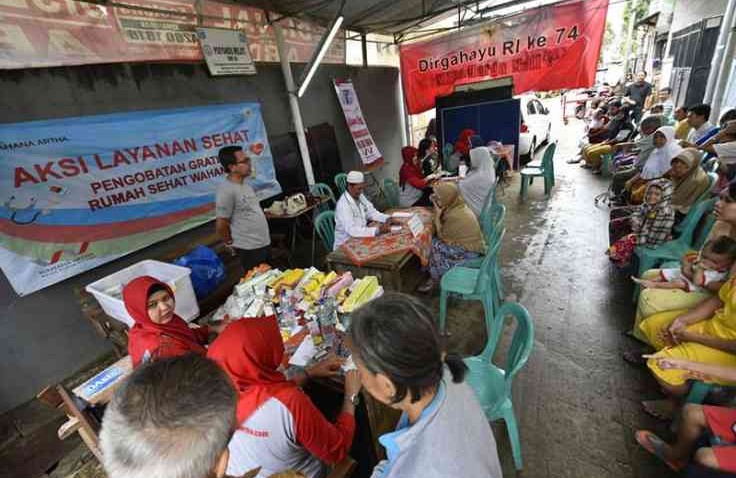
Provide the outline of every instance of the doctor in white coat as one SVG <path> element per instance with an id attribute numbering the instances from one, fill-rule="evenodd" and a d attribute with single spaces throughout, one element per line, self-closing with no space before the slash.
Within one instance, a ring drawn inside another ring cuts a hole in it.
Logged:
<path id="1" fill-rule="evenodd" d="M 390 216 L 379 212 L 363 194 L 365 183 L 363 172 L 352 171 L 347 174 L 347 189 L 337 202 L 335 212 L 335 224 L 334 251 L 352 237 L 372 237 L 391 231 Z M 369 226 L 369 221 L 380 223 L 380 225 Z"/>

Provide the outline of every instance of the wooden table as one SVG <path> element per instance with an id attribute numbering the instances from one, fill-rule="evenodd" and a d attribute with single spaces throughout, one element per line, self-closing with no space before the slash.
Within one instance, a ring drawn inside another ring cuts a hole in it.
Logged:
<path id="1" fill-rule="evenodd" d="M 311 224 L 312 234 L 312 253 L 311 262 L 314 263 L 315 239 L 314 221 L 311 217 L 312 213 L 318 208 L 329 201 L 331 198 L 324 196 L 317 196 L 318 201 L 313 203 L 302 210 L 294 214 L 290 214 L 276 215 L 266 211 L 263 212 L 267 220 L 283 220 L 291 222 L 289 244 L 289 259 L 290 263 L 296 247 L 297 226 L 299 220 L 302 216 L 308 218 Z"/>
<path id="2" fill-rule="evenodd" d="M 356 278 L 372 275 L 377 276 L 380 284 L 387 290 L 412 293 L 424 278 L 419 258 L 411 251 L 396 253 L 373 260 L 361 266 L 356 265 L 342 250 L 339 249 L 328 254 L 327 259 L 327 268 L 338 273 L 349 272 Z"/>

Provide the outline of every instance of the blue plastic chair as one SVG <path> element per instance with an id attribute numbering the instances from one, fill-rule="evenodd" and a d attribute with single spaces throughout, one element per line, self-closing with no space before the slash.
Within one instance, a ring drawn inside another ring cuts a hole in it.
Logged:
<path id="1" fill-rule="evenodd" d="M 383 190 L 386 200 L 388 208 L 395 208 L 399 207 L 399 200 L 400 194 L 399 185 L 393 180 L 389 178 L 385 178 L 383 181 Z"/>
<path id="2" fill-rule="evenodd" d="M 495 270 L 498 251 L 505 231 L 501 231 L 498 235 L 495 243 L 488 245 L 488 249 L 479 268 L 473 268 L 464 266 L 455 266 L 443 275 L 440 282 L 440 307 L 439 324 L 441 332 L 446 335 L 447 303 L 450 294 L 456 294 L 461 300 L 476 300 L 482 303 L 486 317 L 493 317 L 494 311 L 498 309 L 500 301 L 497 291 Z M 496 328 L 500 330 L 500 325 Z"/>
<path id="3" fill-rule="evenodd" d="M 548 146 L 538 167 L 527 165 L 521 172 L 521 186 L 520 193 L 522 200 L 526 200 L 529 185 L 531 185 L 534 177 L 540 177 L 544 178 L 545 195 L 549 195 L 555 182 L 554 175 L 554 155 L 556 148 L 556 143 L 553 143 Z"/>
<path id="4" fill-rule="evenodd" d="M 516 469 L 521 470 L 523 466 L 519 433 L 512 402 L 512 380 L 525 364 L 532 350 L 534 341 L 534 326 L 527 310 L 517 303 L 505 303 L 500 307 L 493 320 L 486 320 L 486 328 L 489 339 L 481 354 L 464 360 L 469 370 L 465 380 L 475 393 L 488 420 L 493 421 L 500 419 L 505 421 Z M 493 335 L 498 324 L 504 324 L 505 316 L 515 316 L 517 326 L 509 347 L 504 368 L 497 367 L 491 360 L 496 349 L 498 337 Z"/>
<path id="5" fill-rule="evenodd" d="M 334 194 L 332 190 L 327 184 L 321 183 L 314 183 L 310 188 L 310 192 L 315 196 L 324 197 L 328 198 L 328 201 L 322 204 L 319 209 L 322 212 L 329 209 L 333 209 L 336 204 L 336 200 Z"/>
<path id="6" fill-rule="evenodd" d="M 315 221 L 315 229 L 321 240 L 325 248 L 328 252 L 333 250 L 335 225 L 335 215 L 334 211 L 324 211 L 318 215 Z"/>
<path id="7" fill-rule="evenodd" d="M 337 186 L 340 195 L 341 195 L 346 191 L 347 187 L 347 174 L 345 173 L 338 173 L 334 178 L 335 185 Z"/>

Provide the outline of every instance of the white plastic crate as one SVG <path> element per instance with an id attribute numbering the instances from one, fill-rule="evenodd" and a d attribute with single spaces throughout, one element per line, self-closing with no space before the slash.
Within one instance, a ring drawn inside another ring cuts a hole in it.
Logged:
<path id="1" fill-rule="evenodd" d="M 176 304 L 174 312 L 186 321 L 190 322 L 199 316 L 199 308 L 190 278 L 191 269 L 185 267 L 153 260 L 144 260 L 94 282 L 84 288 L 95 297 L 104 311 L 110 316 L 132 327 L 135 323 L 128 313 L 123 302 L 121 294 L 117 297 L 111 294 L 112 289 L 117 288 L 121 292 L 123 287 L 132 280 L 138 277 L 147 275 L 155 278 L 169 285 L 174 292 Z"/>

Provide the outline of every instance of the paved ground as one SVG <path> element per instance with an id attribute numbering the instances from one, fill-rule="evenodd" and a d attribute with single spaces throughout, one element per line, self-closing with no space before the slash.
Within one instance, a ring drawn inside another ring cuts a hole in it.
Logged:
<path id="1" fill-rule="evenodd" d="M 641 412 L 639 400 L 659 396 L 656 386 L 644 369 L 637 370 L 621 360 L 621 353 L 637 344 L 620 333 L 632 323 L 634 312 L 629 281 L 611 266 L 604 252 L 607 245 L 607 208 L 594 206 L 594 197 L 605 189 L 608 182 L 564 161 L 574 154 L 582 125 L 557 126 L 554 137 L 559 140 L 556 158 L 557 184 L 550 199 L 545 199 L 541 182 L 533 184 L 527 203 L 520 202 L 518 176 L 500 199 L 508 208 L 506 237 L 500 253 L 507 300 L 520 302 L 529 310 L 536 327 L 535 347 L 531 359 L 514 384 L 514 402 L 520 427 L 525 466 L 523 472 L 515 475 L 505 427 L 494 425 L 505 476 L 590 478 L 595 477 L 669 477 L 671 473 L 638 447 L 633 438 L 634 429 L 650 426 L 666 436 L 666 427 Z M 451 346 L 466 353 L 473 353 L 483 342 L 479 311 L 469 312 L 456 303 L 450 320 Z"/>

